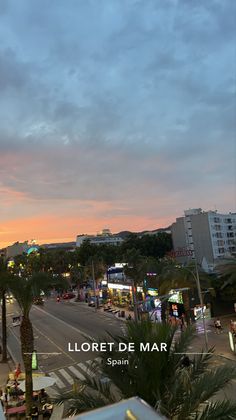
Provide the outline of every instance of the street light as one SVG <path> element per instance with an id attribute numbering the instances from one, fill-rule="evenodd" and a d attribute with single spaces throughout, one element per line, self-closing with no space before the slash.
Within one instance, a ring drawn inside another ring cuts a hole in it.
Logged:
<path id="1" fill-rule="evenodd" d="M 192 274 L 195 280 L 197 286 L 201 309 L 203 322 L 204 335 L 205 339 L 205 346 L 207 351 L 208 349 L 208 339 L 206 327 L 204 311 L 204 307 L 202 294 L 200 282 L 199 275 L 196 258 L 195 259 L 195 266 L 196 274 L 191 270 L 185 267 L 184 268 L 184 269 Z"/>

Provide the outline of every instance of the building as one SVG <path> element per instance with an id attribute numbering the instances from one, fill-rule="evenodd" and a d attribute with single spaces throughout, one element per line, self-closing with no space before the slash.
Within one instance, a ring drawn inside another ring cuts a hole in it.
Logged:
<path id="1" fill-rule="evenodd" d="M 212 271 L 214 267 L 219 261 L 220 259 L 230 257 L 235 253 L 236 247 L 236 213 L 219 214 L 217 211 L 208 211 L 204 212 L 201 208 L 184 210 L 184 216 L 176 219 L 176 222 L 172 224 L 171 229 L 174 251 L 183 250 L 192 250 L 192 255 L 178 257 L 179 261 L 185 263 L 196 257 L 198 263 L 203 267 L 205 271 Z"/>
<path id="2" fill-rule="evenodd" d="M 120 237 L 116 235 L 111 233 L 109 229 L 103 229 L 101 233 L 99 233 L 96 235 L 78 235 L 76 239 L 76 246 L 78 247 L 86 240 L 88 240 L 91 244 L 100 245 L 104 244 L 107 245 L 118 245 L 122 243 L 123 239 Z"/>
<path id="3" fill-rule="evenodd" d="M 22 255 L 23 253 L 27 253 L 28 250 L 31 246 L 32 245 L 27 242 L 29 241 L 24 241 L 26 242 L 17 242 L 7 247 L 6 248 L 6 258 L 12 258 L 18 255 Z"/>

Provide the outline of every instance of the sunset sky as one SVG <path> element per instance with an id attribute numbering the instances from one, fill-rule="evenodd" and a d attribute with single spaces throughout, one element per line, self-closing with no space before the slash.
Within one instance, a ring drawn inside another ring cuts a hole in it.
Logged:
<path id="1" fill-rule="evenodd" d="M 235 211 L 236 105 L 236 26 L 235 22 L 236 4 L 234 0 L 45 0 L 0 0 L 0 248 L 16 241 L 35 239 L 39 242 L 73 241 L 78 233 L 95 233 L 108 226 L 113 233 L 122 230 L 138 231 L 168 226 L 188 208 L 200 207 L 205 210 L 216 209 L 220 212 Z"/>

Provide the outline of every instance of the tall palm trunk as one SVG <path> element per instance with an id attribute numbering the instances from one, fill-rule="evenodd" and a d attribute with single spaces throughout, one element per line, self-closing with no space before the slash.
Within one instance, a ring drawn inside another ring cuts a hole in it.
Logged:
<path id="1" fill-rule="evenodd" d="M 6 305 L 5 290 L 2 290 L 1 292 L 2 306 L 2 360 L 0 360 L 4 363 L 8 362 L 7 361 L 7 334 L 6 315 Z"/>
<path id="2" fill-rule="evenodd" d="M 188 326 L 190 323 L 190 305 L 189 290 L 187 290 L 182 292 L 183 299 L 183 303 L 184 307 L 186 320 Z"/>
<path id="3" fill-rule="evenodd" d="M 165 298 L 161 300 L 161 319 L 163 323 L 166 323 L 167 319 L 167 313 L 168 307 L 168 303 L 166 298 Z"/>
<path id="4" fill-rule="evenodd" d="M 22 356 L 24 364 L 25 370 L 25 379 L 26 383 L 25 388 L 26 413 L 29 416 L 31 412 L 32 402 L 33 387 L 32 378 L 32 353 L 34 349 L 34 343 L 33 330 L 31 322 L 28 314 L 24 314 L 20 328 L 21 340 L 21 346 Z"/>

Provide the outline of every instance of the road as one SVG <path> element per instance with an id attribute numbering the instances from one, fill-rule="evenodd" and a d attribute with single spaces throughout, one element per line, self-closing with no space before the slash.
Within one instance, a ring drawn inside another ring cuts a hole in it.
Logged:
<path id="1" fill-rule="evenodd" d="M 55 389 L 59 390 L 64 392 L 72 387 L 74 375 L 83 380 L 83 374 L 85 370 L 92 374 L 89 370 L 91 361 L 98 357 L 98 352 L 68 352 L 68 343 L 71 343 L 71 348 L 73 348 L 74 343 L 78 343 L 78 348 L 83 343 L 88 342 L 92 339 L 97 340 L 105 336 L 107 331 L 113 334 L 123 335 L 126 324 L 112 316 L 99 311 L 95 313 L 94 309 L 89 307 L 83 303 L 69 302 L 65 301 L 58 303 L 54 300 L 48 300 L 43 307 L 33 306 L 31 312 L 31 318 L 34 330 L 35 344 L 35 348 L 38 353 L 39 369 L 48 374 L 56 379 Z M 213 366 L 225 365 L 228 362 L 232 367 L 236 365 L 236 357 L 230 353 L 227 332 L 228 318 L 225 322 L 223 333 L 219 336 L 216 335 L 213 328 L 209 324 L 207 327 L 210 346 L 214 345 L 216 349 L 216 356 L 213 361 Z M 7 305 L 8 329 L 8 343 L 15 360 L 22 363 L 20 350 L 19 327 L 11 327 L 12 315 L 16 315 L 19 311 L 16 303 Z M 198 335 L 191 345 L 190 352 L 196 352 L 201 351 L 204 347 L 204 336 L 201 322 L 198 326 Z M 221 391 L 217 398 L 227 397 L 232 400 L 236 400 L 236 381 L 224 391 Z"/>
<path id="2" fill-rule="evenodd" d="M 58 303 L 53 300 L 47 300 L 43 307 L 34 305 L 31 311 L 30 317 L 33 325 L 35 342 L 35 348 L 38 354 L 39 369 L 48 374 L 56 379 L 58 388 L 62 390 L 70 388 L 73 383 L 73 377 L 76 376 L 83 380 L 83 373 L 86 369 L 89 374 L 89 367 L 90 363 L 99 356 L 98 352 L 87 351 L 71 352 L 68 350 L 69 342 L 72 350 L 76 342 L 79 349 L 83 343 L 91 343 L 91 339 L 97 341 L 107 336 L 107 332 L 122 335 L 126 326 L 112 315 L 104 314 L 100 312 L 95 313 L 95 310 L 82 303 L 75 303 L 64 301 Z M 14 360 L 22 363 L 20 345 L 20 334 L 19 327 L 12 327 L 12 316 L 20 313 L 19 309 L 16 303 L 7 305 L 8 335 L 8 344 Z"/>

